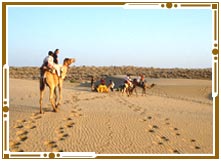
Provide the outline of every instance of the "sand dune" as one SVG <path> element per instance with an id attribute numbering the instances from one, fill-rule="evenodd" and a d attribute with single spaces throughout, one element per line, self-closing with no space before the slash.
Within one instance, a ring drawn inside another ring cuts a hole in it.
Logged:
<path id="1" fill-rule="evenodd" d="M 58 151 L 93 152 L 105 154 L 110 153 L 114 154 L 125 153 L 169 154 L 180 153 L 186 154 L 195 153 L 212 153 L 213 146 L 212 141 L 212 121 L 213 115 L 212 111 L 211 84 L 211 80 L 160 79 L 154 79 L 146 80 L 150 83 L 153 82 L 158 85 L 147 92 L 147 95 L 143 96 L 139 93 L 139 97 L 134 95 L 131 97 L 123 96 L 118 92 L 113 92 L 106 94 L 90 92 L 90 88 L 71 83 L 64 83 L 63 103 L 58 113 L 51 112 L 52 108 L 48 100 L 49 93 L 47 88 L 43 105 L 45 113 L 39 115 L 39 86 L 38 81 L 30 80 L 10 79 L 10 151 Z M 109 79 L 117 80 L 121 77 L 113 77 Z"/>

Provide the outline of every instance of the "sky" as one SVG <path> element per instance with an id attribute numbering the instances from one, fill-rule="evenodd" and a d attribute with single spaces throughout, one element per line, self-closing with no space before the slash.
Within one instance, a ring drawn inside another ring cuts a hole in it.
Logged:
<path id="1" fill-rule="evenodd" d="M 8 58 L 9 66 L 41 66 L 44 57 L 46 57 L 49 50 L 54 51 L 56 48 L 60 49 L 59 62 L 60 64 L 65 57 L 71 57 L 76 58 L 76 66 L 137 66 L 167 68 L 210 68 L 212 64 L 212 9 L 130 9 L 126 9 L 119 7 L 8 7 Z"/>

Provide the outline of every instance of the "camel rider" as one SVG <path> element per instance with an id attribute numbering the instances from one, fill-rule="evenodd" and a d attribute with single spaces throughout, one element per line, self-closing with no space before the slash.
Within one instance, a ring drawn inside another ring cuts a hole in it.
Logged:
<path id="1" fill-rule="evenodd" d="M 124 81 L 126 88 L 128 87 L 132 87 L 132 81 L 129 74 L 128 74 L 125 79 L 125 83 Z"/>
<path id="2" fill-rule="evenodd" d="M 56 71 L 58 76 L 60 77 L 60 65 L 54 63 L 53 53 L 54 52 L 50 51 L 48 52 L 48 56 L 44 58 L 43 64 L 42 67 L 46 66 L 48 68 L 53 70 L 54 68 Z"/>
<path id="3" fill-rule="evenodd" d="M 140 82 L 141 86 L 143 86 L 145 81 L 145 78 L 143 73 L 141 76 Z"/>
<path id="4" fill-rule="evenodd" d="M 57 64 L 58 64 L 58 55 L 60 52 L 59 48 L 58 50 L 57 48 L 54 52 L 53 56 L 54 60 L 54 63 Z"/>
<path id="5" fill-rule="evenodd" d="M 48 56 L 45 57 L 43 61 L 43 65 L 41 66 L 45 66 L 51 69 L 53 65 L 53 53 L 54 52 L 50 51 L 48 52 Z"/>

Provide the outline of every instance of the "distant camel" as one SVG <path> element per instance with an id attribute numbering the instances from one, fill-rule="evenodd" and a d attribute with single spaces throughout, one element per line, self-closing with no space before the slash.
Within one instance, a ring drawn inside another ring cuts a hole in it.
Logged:
<path id="1" fill-rule="evenodd" d="M 146 94 L 146 90 L 149 89 L 150 89 L 156 85 L 155 83 L 154 85 L 154 83 L 150 85 L 145 82 L 142 83 L 137 81 L 137 79 L 134 79 L 133 82 L 133 87 L 129 89 L 130 96 L 133 92 L 133 91 L 137 94 L 136 88 L 137 86 L 141 88 L 142 88 L 142 94 Z"/>
<path id="2" fill-rule="evenodd" d="M 61 103 L 62 95 L 62 89 L 63 81 L 66 76 L 69 65 L 71 65 L 74 61 L 75 63 L 75 59 L 65 58 L 63 62 L 63 66 L 61 68 L 61 77 L 57 77 L 59 76 L 55 73 L 54 74 L 47 70 L 45 70 L 44 78 L 40 78 L 40 102 L 39 100 L 40 106 L 40 113 L 42 113 L 42 101 L 45 90 L 45 85 L 47 85 L 49 87 L 50 93 L 49 99 L 53 108 L 53 111 L 56 112 L 58 107 Z M 57 104 L 56 105 L 57 96 L 58 98 L 56 90 L 58 86 L 59 92 L 59 100 Z M 54 93 L 55 95 L 55 100 L 54 97 Z"/>
<path id="3" fill-rule="evenodd" d="M 134 91 L 135 92 L 137 96 L 137 92 L 136 88 L 138 87 L 142 88 L 142 95 L 145 94 L 146 94 L 146 90 L 149 89 L 153 88 L 156 84 L 152 84 L 150 85 L 145 82 L 141 83 L 138 82 L 137 79 L 135 79 L 133 80 L 131 85 L 129 85 L 125 83 L 122 85 L 121 84 L 120 88 L 123 96 L 124 93 L 126 93 L 128 97 L 132 95 Z"/>
<path id="4" fill-rule="evenodd" d="M 129 85 L 128 83 L 124 82 L 125 83 L 119 86 L 119 87 L 122 94 L 123 96 L 124 94 L 125 93 L 126 93 L 128 97 L 132 94 L 133 84 Z"/>

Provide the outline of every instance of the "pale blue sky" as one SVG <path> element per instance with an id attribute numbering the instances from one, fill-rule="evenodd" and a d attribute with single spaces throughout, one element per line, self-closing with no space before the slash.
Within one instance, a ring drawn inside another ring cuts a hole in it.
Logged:
<path id="1" fill-rule="evenodd" d="M 161 9 L 163 10 L 144 9 L 140 10 L 136 9 L 125 9 L 117 7 L 103 7 L 99 8 L 85 7 L 78 8 L 72 7 L 10 7 L 8 10 L 8 42 L 9 66 L 40 66 L 44 57 L 46 56 L 49 50 L 60 49 L 59 59 L 61 64 L 63 58 L 68 57 L 73 57 L 77 59 L 76 65 L 115 66 L 127 65 L 168 68 L 174 67 L 189 68 L 204 68 L 211 67 L 212 29 L 212 12 L 210 9 L 206 10 L 185 10 Z"/>

